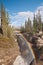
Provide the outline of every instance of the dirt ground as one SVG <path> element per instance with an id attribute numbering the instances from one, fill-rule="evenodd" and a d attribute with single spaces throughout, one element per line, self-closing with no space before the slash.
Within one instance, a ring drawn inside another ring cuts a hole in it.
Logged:
<path id="1" fill-rule="evenodd" d="M 6 38 L 2 37 L 4 38 L 0 37 L 0 65 L 3 65 L 1 64 L 5 65 L 11 65 L 16 58 L 19 54 L 19 49 L 18 45 L 16 41 L 8 38 Z M 11 64 L 9 64 L 9 63 L 10 63 Z"/>
<path id="2" fill-rule="evenodd" d="M 39 60 L 38 60 L 36 65 L 43 65 L 43 61 Z"/>

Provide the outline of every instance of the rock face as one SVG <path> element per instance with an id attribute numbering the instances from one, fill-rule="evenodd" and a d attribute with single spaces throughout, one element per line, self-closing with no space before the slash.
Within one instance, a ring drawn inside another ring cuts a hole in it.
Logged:
<path id="1" fill-rule="evenodd" d="M 27 65 L 27 64 L 24 59 L 23 59 L 21 55 L 17 56 L 17 57 L 14 63 L 12 64 L 15 65 Z"/>
<path id="2" fill-rule="evenodd" d="M 31 44 L 27 42 L 25 38 L 21 35 L 19 35 L 21 34 L 17 35 L 18 46 L 19 44 L 21 54 L 26 63 L 26 64 L 23 65 L 30 65 L 33 60 L 35 60 L 35 57 L 32 49 L 30 45 Z"/>

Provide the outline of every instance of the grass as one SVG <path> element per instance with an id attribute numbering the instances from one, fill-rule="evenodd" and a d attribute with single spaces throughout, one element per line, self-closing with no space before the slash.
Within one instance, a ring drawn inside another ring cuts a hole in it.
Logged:
<path id="1" fill-rule="evenodd" d="M 5 37 L 1 36 L 3 37 L 0 37 L 0 48 L 12 48 L 14 46 L 15 42 L 12 38 Z"/>

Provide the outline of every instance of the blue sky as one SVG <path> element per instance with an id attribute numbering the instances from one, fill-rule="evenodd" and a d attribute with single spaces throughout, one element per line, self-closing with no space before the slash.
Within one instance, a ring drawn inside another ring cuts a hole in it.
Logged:
<path id="1" fill-rule="evenodd" d="M 22 25 L 24 25 L 25 20 L 26 20 L 29 16 L 31 20 L 35 11 L 36 13 L 38 9 L 43 9 L 43 0 L 0 0 L 0 3 L 3 2 L 5 7 L 8 12 L 10 16 L 10 20 L 12 25 L 14 25 L 18 27 Z M 41 13 L 42 13 L 42 12 L 41 11 Z"/>
<path id="2" fill-rule="evenodd" d="M 0 0 L 0 1 L 4 3 L 5 7 L 12 11 L 13 12 L 26 11 L 28 10 L 33 11 L 39 6 L 43 3 L 43 0 Z"/>

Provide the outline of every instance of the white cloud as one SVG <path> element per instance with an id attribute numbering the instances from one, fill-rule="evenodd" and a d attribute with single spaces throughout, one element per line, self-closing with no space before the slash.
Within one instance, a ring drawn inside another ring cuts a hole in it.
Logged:
<path id="1" fill-rule="evenodd" d="M 25 11 L 27 12 L 19 12 L 15 15 L 10 15 L 11 22 L 14 26 L 16 23 L 16 26 L 19 26 L 24 25 L 26 19 L 27 21 L 28 17 L 32 20 L 33 20 L 33 12 L 29 11 Z M 13 22 L 12 23 L 12 21 L 13 21 Z"/>
<path id="2" fill-rule="evenodd" d="M 22 25 L 20 24 L 24 25 L 26 19 L 27 21 L 28 17 L 32 20 L 33 20 L 34 13 L 38 14 L 37 13 L 39 9 L 40 11 L 40 12 L 42 20 L 43 22 L 43 5 L 42 5 L 38 7 L 37 8 L 34 12 L 29 11 L 19 12 L 12 15 L 10 15 L 11 23 L 12 25 L 16 25 L 17 27 L 20 26 Z M 16 14 L 16 15 L 15 16 L 15 14 Z"/>
<path id="3" fill-rule="evenodd" d="M 29 11 L 24 12 L 26 11 L 22 12 L 18 12 L 16 16 L 15 17 L 16 19 L 21 18 L 25 18 L 26 20 L 29 16 L 30 19 L 33 19 L 33 12 Z"/>
<path id="4" fill-rule="evenodd" d="M 43 5 L 42 5 L 40 6 L 39 6 L 35 12 L 37 15 L 38 11 L 39 9 L 40 11 L 40 12 L 42 20 L 43 22 Z"/>

